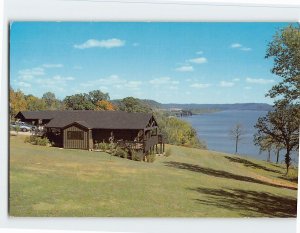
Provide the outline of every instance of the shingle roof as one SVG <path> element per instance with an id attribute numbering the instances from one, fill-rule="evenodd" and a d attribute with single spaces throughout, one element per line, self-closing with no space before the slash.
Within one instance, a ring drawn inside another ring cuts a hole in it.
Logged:
<path id="1" fill-rule="evenodd" d="M 45 127 L 53 127 L 62 128 L 66 126 L 75 122 L 84 126 L 88 128 L 109 129 L 142 129 L 146 127 L 150 120 L 153 114 L 141 113 L 129 113 L 121 111 L 103 111 L 81 110 L 69 110 L 65 111 L 23 111 L 18 114 L 22 114 L 25 119 L 52 119 Z"/>

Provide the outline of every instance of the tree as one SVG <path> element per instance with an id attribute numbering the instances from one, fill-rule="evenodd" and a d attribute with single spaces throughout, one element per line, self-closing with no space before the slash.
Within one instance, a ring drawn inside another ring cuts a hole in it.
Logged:
<path id="1" fill-rule="evenodd" d="M 291 102 L 299 104 L 300 98 L 300 28 L 299 24 L 297 25 L 291 25 L 279 31 L 274 35 L 273 40 L 269 43 L 267 51 L 266 58 L 274 58 L 274 66 L 271 71 L 274 74 L 282 77 L 282 81 L 278 84 L 272 87 L 272 89 L 268 92 L 267 96 L 270 96 L 272 98 L 279 97 Z"/>
<path id="2" fill-rule="evenodd" d="M 255 126 L 257 128 L 258 132 L 255 137 L 263 138 L 267 136 L 272 138 L 278 147 L 277 150 L 277 160 L 278 162 L 279 152 L 283 147 L 286 151 L 285 156 L 286 169 L 287 167 L 286 175 L 287 174 L 290 166 L 291 160 L 290 154 L 292 150 L 299 149 L 300 102 L 300 25 L 292 25 L 280 30 L 274 35 L 273 39 L 269 44 L 267 49 L 266 58 L 273 58 L 274 62 L 274 65 L 271 71 L 272 73 L 281 77 L 282 81 L 272 87 L 272 89 L 265 95 L 275 99 L 274 106 L 274 111 L 270 111 L 267 116 L 259 118 Z"/>
<path id="3" fill-rule="evenodd" d="M 93 110 L 95 107 L 95 105 L 91 102 L 88 94 L 84 93 L 85 94 L 77 94 L 70 96 L 66 96 L 64 100 L 65 107 L 68 109 L 75 110 Z"/>
<path id="4" fill-rule="evenodd" d="M 255 127 L 258 131 L 255 136 L 258 140 L 267 137 L 271 137 L 273 141 L 284 147 L 286 151 L 285 156 L 286 170 L 286 174 L 288 174 L 289 168 L 291 163 L 291 159 L 290 155 L 293 150 L 299 149 L 299 130 L 300 116 L 300 112 L 297 105 L 288 104 L 278 106 L 274 111 L 270 111 L 265 117 L 260 117 L 257 122 Z"/>
<path id="5" fill-rule="evenodd" d="M 242 137 L 244 134 L 245 133 L 242 125 L 238 123 L 230 130 L 230 132 L 229 133 L 231 138 L 234 140 L 235 140 L 235 154 L 237 154 L 238 150 L 238 144 L 242 139 Z"/>
<path id="6" fill-rule="evenodd" d="M 42 99 L 44 100 L 46 107 L 47 110 L 55 110 L 62 109 L 63 107 L 63 106 L 62 102 L 58 99 L 56 97 L 54 93 L 50 92 L 47 92 L 43 94 Z"/>
<path id="7" fill-rule="evenodd" d="M 88 97 L 89 101 L 95 105 L 96 105 L 97 102 L 104 100 L 109 101 L 110 99 L 109 95 L 108 93 L 104 93 L 99 90 L 93 90 L 88 93 Z"/>
<path id="8" fill-rule="evenodd" d="M 257 134 L 255 134 L 254 138 L 254 144 L 260 147 L 260 153 L 264 151 L 267 151 L 268 153 L 267 161 L 270 162 L 271 152 L 273 148 L 274 142 L 274 141 L 271 136 L 267 135 L 266 135 L 263 137 Z"/>
<path id="9" fill-rule="evenodd" d="M 46 108 L 46 104 L 44 100 L 39 98 L 32 95 L 27 95 L 26 94 L 25 99 L 27 103 L 27 110 L 32 111 L 41 110 L 45 110 Z"/>
<path id="10" fill-rule="evenodd" d="M 10 119 L 12 119 L 19 111 L 23 111 L 27 109 L 27 103 L 25 99 L 25 96 L 23 92 L 19 90 L 15 91 L 10 86 Z"/>
<path id="11" fill-rule="evenodd" d="M 115 106 L 110 102 L 106 100 L 101 100 L 97 102 L 96 102 L 95 106 L 95 110 L 106 110 L 113 111 L 117 109 L 116 106 Z"/>
<path id="12" fill-rule="evenodd" d="M 145 104 L 139 99 L 132 97 L 127 97 L 123 99 L 122 99 L 119 106 L 120 110 L 128 112 L 136 112 L 147 113 L 151 113 L 152 111 L 152 110 L 149 106 Z"/>

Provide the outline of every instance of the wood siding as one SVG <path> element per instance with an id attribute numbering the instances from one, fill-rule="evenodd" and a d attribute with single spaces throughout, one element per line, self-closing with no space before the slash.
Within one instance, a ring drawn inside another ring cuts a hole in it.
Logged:
<path id="1" fill-rule="evenodd" d="M 69 149 L 88 149 L 88 129 L 83 128 L 78 126 L 73 125 L 63 130 L 63 147 Z M 74 140 L 68 139 L 68 132 L 72 132 L 70 131 L 82 132 L 83 134 L 83 140 Z"/>
<path id="2" fill-rule="evenodd" d="M 104 142 L 108 143 L 109 141 L 109 137 L 111 136 L 111 132 L 113 132 L 114 137 L 115 141 L 119 140 L 130 141 L 135 141 L 133 140 L 137 137 L 139 130 L 127 130 L 109 129 L 93 129 L 92 132 L 92 137 L 94 142 L 98 141 L 97 142 L 99 143 L 104 141 Z"/>

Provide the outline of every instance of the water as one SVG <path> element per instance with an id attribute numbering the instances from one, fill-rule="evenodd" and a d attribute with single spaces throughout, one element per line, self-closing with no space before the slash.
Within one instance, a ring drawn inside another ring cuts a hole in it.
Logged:
<path id="1" fill-rule="evenodd" d="M 243 135 L 241 140 L 238 145 L 238 154 L 243 155 L 251 156 L 258 159 L 263 160 L 267 160 L 267 152 L 259 153 L 259 147 L 255 146 L 253 142 L 253 136 L 256 131 L 254 127 L 256 123 L 258 118 L 267 114 L 267 111 L 248 111 L 244 110 L 242 111 L 224 111 L 212 113 L 191 116 L 182 118 L 184 120 L 190 123 L 197 132 L 200 139 L 205 141 L 207 145 L 210 150 L 219 151 L 233 154 L 235 151 L 235 140 L 231 139 L 229 131 L 238 123 L 242 125 L 245 133 Z M 284 162 L 284 151 L 282 151 L 280 155 L 279 162 Z M 271 160 L 276 162 L 276 157 L 274 153 L 275 152 L 271 152 Z M 296 152 L 292 157 L 294 163 L 297 162 Z"/>

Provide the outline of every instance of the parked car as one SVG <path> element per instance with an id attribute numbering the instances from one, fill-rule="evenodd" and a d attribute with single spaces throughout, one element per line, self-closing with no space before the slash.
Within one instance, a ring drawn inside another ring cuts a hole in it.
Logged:
<path id="1" fill-rule="evenodd" d="M 9 125 L 14 129 L 16 129 L 16 127 L 19 127 L 20 131 L 24 132 L 28 132 L 29 130 L 29 132 L 33 130 L 35 130 L 36 127 L 32 125 L 28 124 L 24 122 L 13 122 Z"/>

